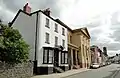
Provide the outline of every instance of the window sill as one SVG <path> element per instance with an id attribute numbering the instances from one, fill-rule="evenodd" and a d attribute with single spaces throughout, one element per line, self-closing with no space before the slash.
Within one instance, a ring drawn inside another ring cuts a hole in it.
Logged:
<path id="1" fill-rule="evenodd" d="M 53 67 L 55 65 L 51 64 L 41 64 L 40 67 Z"/>
<path id="2" fill-rule="evenodd" d="M 50 44 L 49 42 L 45 42 L 45 43 Z"/>
<path id="3" fill-rule="evenodd" d="M 63 64 L 69 64 L 67 63 L 60 63 Z"/>
<path id="4" fill-rule="evenodd" d="M 54 64 L 52 63 L 41 63 L 44 64 Z"/>
<path id="5" fill-rule="evenodd" d="M 58 31 L 54 30 L 54 32 L 58 33 Z"/>
<path id="6" fill-rule="evenodd" d="M 50 28 L 48 25 L 45 25 L 45 27 Z"/>
<path id="7" fill-rule="evenodd" d="M 58 66 L 68 66 L 68 64 L 61 64 Z"/>
<path id="8" fill-rule="evenodd" d="M 65 34 L 61 34 L 64 36 L 65 36 Z"/>

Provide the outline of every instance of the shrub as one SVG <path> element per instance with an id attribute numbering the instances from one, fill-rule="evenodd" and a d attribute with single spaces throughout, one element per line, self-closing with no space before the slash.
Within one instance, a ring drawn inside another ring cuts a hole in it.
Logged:
<path id="1" fill-rule="evenodd" d="M 29 53 L 29 46 L 23 39 L 21 35 L 17 29 L 13 29 L 12 27 L 8 27 L 7 25 L 0 24 L 0 35 L 1 33 L 0 38 L 0 61 L 8 63 L 13 63 L 11 64 L 20 63 L 27 61 Z"/>

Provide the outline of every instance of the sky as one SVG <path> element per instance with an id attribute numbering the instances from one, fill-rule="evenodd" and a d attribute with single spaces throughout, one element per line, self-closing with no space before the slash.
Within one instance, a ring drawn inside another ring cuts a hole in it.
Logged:
<path id="1" fill-rule="evenodd" d="M 120 30 L 120 1 L 118 0 L 0 0 L 0 18 L 6 23 L 11 21 L 14 17 L 18 10 L 23 8 L 27 1 L 28 2 L 32 9 L 32 13 L 33 12 L 40 9 L 43 10 L 47 8 L 50 8 L 51 12 L 51 14 L 54 18 L 58 18 L 71 28 L 74 29 L 83 27 L 87 27 L 91 37 L 91 45 L 97 45 L 102 49 L 103 46 L 107 47 L 108 51 L 108 55 L 111 56 L 115 55 L 116 53 L 120 53 L 120 34 L 119 36 Z"/>

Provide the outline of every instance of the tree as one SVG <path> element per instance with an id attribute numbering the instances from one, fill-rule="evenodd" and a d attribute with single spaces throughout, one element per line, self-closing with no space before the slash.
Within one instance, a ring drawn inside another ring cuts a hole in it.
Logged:
<path id="1" fill-rule="evenodd" d="M 27 44 L 26 43 L 23 39 L 21 35 L 18 30 L 11 28 L 13 27 L 9 27 L 6 25 L 0 24 L 0 27 L 2 31 L 0 31 L 1 32 L 0 41 L 0 61 L 2 61 L 3 63 L 3 61 L 7 63 L 12 63 L 12 64 L 25 62 L 26 61 L 28 60 L 29 50 L 29 45 Z"/>

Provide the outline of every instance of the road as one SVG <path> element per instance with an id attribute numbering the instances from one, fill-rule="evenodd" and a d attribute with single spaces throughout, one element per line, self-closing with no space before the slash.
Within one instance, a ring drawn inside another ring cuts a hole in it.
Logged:
<path id="1" fill-rule="evenodd" d="M 120 78 L 120 70 L 119 72 L 120 68 L 120 64 L 112 64 L 110 65 L 96 69 L 92 69 L 92 70 L 80 73 L 70 76 L 64 78 Z"/>

